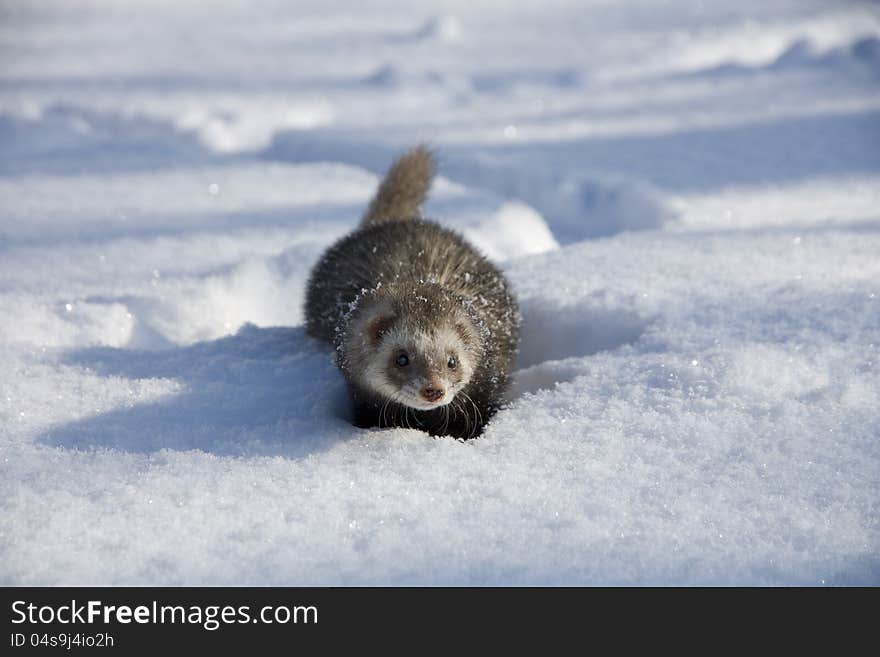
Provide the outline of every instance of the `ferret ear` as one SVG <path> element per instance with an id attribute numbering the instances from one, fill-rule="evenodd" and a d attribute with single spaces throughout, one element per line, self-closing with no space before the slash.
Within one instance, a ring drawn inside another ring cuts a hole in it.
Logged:
<path id="1" fill-rule="evenodd" d="M 472 343 L 475 337 L 476 332 L 472 322 L 465 320 L 458 320 L 454 326 L 455 330 L 461 340 L 467 344 Z"/>
<path id="2" fill-rule="evenodd" d="M 461 319 L 455 322 L 454 328 L 458 336 L 461 340 L 466 350 L 474 356 L 478 356 L 478 347 L 480 344 L 478 329 L 474 326 L 473 322 L 468 319 Z"/>
<path id="3" fill-rule="evenodd" d="M 393 324 L 393 316 L 378 315 L 368 320 L 366 327 L 367 336 L 371 344 L 378 345 L 384 335 Z"/>

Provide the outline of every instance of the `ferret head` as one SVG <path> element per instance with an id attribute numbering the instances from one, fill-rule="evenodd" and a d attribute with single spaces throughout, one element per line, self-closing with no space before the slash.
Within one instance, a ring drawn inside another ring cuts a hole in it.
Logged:
<path id="1" fill-rule="evenodd" d="M 403 295 L 374 294 L 362 300 L 350 319 L 341 347 L 345 356 L 344 368 L 350 377 L 379 396 L 418 410 L 431 410 L 448 404 L 469 383 L 481 356 L 477 329 L 461 304 L 445 295 L 432 294 L 423 289 Z"/>

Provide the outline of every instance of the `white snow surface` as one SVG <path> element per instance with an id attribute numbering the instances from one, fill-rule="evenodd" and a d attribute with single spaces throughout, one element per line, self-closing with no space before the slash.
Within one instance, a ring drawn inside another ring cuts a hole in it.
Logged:
<path id="1" fill-rule="evenodd" d="M 0 583 L 16 585 L 703 584 L 880 584 L 880 11 L 874 3 L 805 0 L 453 2 L 147 2 L 5 0 L 0 12 Z M 328 348 L 304 335 L 302 305 L 306 276 L 323 249 L 355 225 L 381 174 L 396 154 L 419 141 L 433 146 L 441 168 L 426 214 L 465 233 L 502 266 L 516 289 L 524 315 L 523 342 L 511 400 L 476 441 L 437 440 L 415 430 L 358 430 L 348 423 L 346 391 Z"/>

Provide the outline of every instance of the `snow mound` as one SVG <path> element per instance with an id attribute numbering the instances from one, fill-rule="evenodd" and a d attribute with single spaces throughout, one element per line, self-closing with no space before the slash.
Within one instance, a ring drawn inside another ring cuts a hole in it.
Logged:
<path id="1" fill-rule="evenodd" d="M 544 220 L 540 215 L 527 205 L 516 202 L 505 203 L 496 213 L 483 220 L 478 226 L 464 231 L 467 238 L 479 247 L 489 257 L 499 261 L 512 258 L 554 250 L 559 246 Z"/>
<path id="2" fill-rule="evenodd" d="M 748 68 L 776 68 L 831 61 L 846 53 L 859 57 L 868 54 L 880 33 L 880 19 L 874 10 L 863 8 L 848 12 L 832 11 L 796 20 L 774 20 L 763 23 L 753 20 L 747 20 L 736 26 L 722 30 L 712 29 L 687 41 L 684 47 L 672 50 L 669 65 L 677 70 L 723 72 L 737 67 Z"/>

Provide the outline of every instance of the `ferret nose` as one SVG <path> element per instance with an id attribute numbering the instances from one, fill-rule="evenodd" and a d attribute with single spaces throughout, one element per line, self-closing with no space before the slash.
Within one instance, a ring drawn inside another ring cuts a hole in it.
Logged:
<path id="1" fill-rule="evenodd" d="M 421 394 L 423 398 L 430 402 L 434 402 L 438 400 L 444 396 L 445 392 L 444 388 L 432 387 L 425 387 L 421 390 Z"/>

